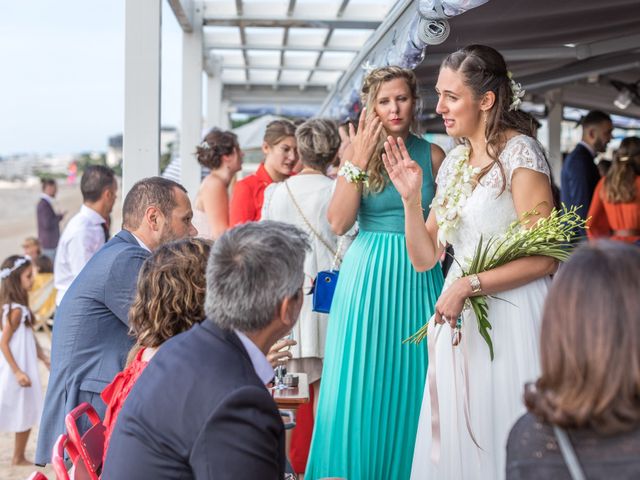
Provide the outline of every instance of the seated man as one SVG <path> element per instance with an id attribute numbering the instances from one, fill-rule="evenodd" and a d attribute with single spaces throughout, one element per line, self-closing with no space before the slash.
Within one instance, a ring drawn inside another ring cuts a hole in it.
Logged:
<path id="1" fill-rule="evenodd" d="M 102 479 L 262 479 L 283 479 L 285 461 L 283 425 L 276 406 L 265 384 L 273 378 L 274 372 L 265 355 L 276 341 L 288 333 L 296 323 L 302 303 L 303 263 L 309 245 L 306 235 L 296 227 L 281 222 L 266 221 L 258 223 L 247 223 L 226 232 L 214 244 L 207 266 L 206 321 L 167 341 L 154 357 L 133 387 L 118 417 L 104 464 Z"/>
<path id="2" fill-rule="evenodd" d="M 70 286 L 55 314 L 51 354 L 51 370 L 40 427 L 36 456 L 37 465 L 50 462 L 52 448 L 59 435 L 65 432 L 64 419 L 67 413 L 83 402 L 89 402 L 103 418 L 105 406 L 99 395 L 123 367 L 133 340 L 128 334 L 128 312 L 133 299 L 138 273 L 145 259 L 159 246 L 172 240 L 195 235 L 197 232 L 191 223 L 192 213 L 189 199 L 183 187 L 176 183 L 159 177 L 152 177 L 138 181 L 128 193 L 123 203 L 123 229 L 92 257 Z"/>

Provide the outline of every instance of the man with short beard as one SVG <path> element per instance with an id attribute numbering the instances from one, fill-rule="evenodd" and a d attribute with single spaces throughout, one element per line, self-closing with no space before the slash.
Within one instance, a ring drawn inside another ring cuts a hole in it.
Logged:
<path id="1" fill-rule="evenodd" d="M 586 219 L 594 191 L 600 178 L 598 168 L 594 162 L 596 155 L 605 151 L 608 143 L 612 138 L 613 125 L 610 116 L 600 111 L 591 111 L 581 120 L 582 130 L 582 139 L 564 161 L 561 176 L 561 201 L 569 208 L 573 206 L 579 207 L 577 212 L 582 218 Z M 585 231 L 581 230 L 580 234 L 584 236 Z"/>
<path id="2" fill-rule="evenodd" d="M 36 465 L 49 463 L 53 446 L 58 436 L 65 431 L 64 417 L 74 408 L 83 402 L 89 402 L 103 418 L 105 409 L 100 393 L 123 367 L 133 341 L 128 335 L 128 312 L 134 296 L 138 273 L 144 261 L 154 249 L 167 242 L 197 234 L 191 222 L 192 209 L 185 189 L 177 183 L 156 176 L 138 181 L 126 196 L 123 206 L 123 228 L 98 252 L 94 255 L 70 286 L 56 312 L 51 355 L 51 370 L 36 452 Z"/>

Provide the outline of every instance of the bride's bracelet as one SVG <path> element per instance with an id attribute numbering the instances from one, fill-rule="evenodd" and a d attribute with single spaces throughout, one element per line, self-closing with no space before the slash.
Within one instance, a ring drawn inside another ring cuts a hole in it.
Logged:
<path id="1" fill-rule="evenodd" d="M 363 183 L 365 186 L 368 185 L 368 179 L 369 177 L 367 173 L 349 161 L 346 161 L 344 165 L 339 169 L 338 174 L 339 176 L 343 176 L 347 182 L 356 184 L 359 183 Z"/>

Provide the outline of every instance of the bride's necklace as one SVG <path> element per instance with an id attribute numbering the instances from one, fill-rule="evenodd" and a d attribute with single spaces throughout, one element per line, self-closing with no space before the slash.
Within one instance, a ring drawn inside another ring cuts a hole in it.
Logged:
<path id="1" fill-rule="evenodd" d="M 476 175 L 480 172 L 480 168 L 469 165 L 470 148 L 464 145 L 459 145 L 450 152 L 451 164 L 448 171 L 444 188 L 439 188 L 430 206 L 435 212 L 438 229 L 438 243 L 444 246 L 451 240 L 451 234 L 457 229 L 462 209 L 473 192 L 473 182 Z"/>

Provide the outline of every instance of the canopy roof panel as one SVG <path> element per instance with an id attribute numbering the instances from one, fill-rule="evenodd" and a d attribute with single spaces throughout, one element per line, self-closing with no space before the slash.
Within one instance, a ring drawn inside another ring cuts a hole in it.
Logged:
<path id="1" fill-rule="evenodd" d="M 223 82 L 227 85 L 244 84 L 248 93 L 255 86 L 271 85 L 275 89 L 295 86 L 302 90 L 320 86 L 331 89 L 349 66 L 358 52 L 380 24 L 396 0 L 215 0 L 202 2 L 203 10 L 204 56 L 220 60 Z"/>
<path id="2" fill-rule="evenodd" d="M 640 2 L 633 0 L 586 1 L 582 0 L 539 0 L 532 2 L 525 0 L 491 0 L 485 4 L 450 19 L 451 35 L 442 45 L 427 46 L 425 59 L 416 71 L 421 84 L 430 87 L 424 90 L 425 109 L 433 110 L 437 101 L 433 87 L 437 79 L 438 66 L 447 54 L 470 44 L 480 43 L 492 46 L 503 54 L 516 80 L 524 85 L 530 100 L 543 103 L 551 92 L 566 105 L 589 109 L 601 109 L 615 114 L 640 117 L 640 106 L 631 104 L 626 110 L 619 110 L 612 104 L 618 93 L 611 83 L 611 79 L 631 83 L 640 80 Z"/>

